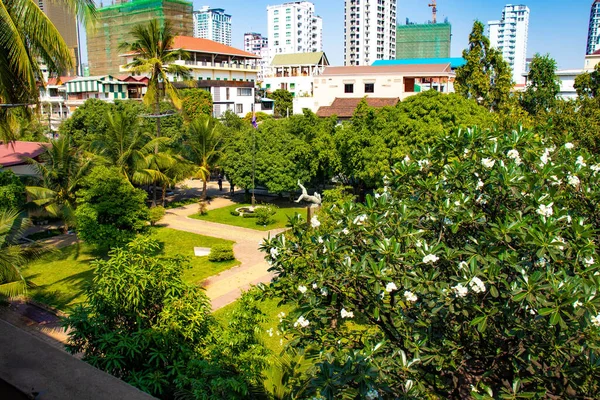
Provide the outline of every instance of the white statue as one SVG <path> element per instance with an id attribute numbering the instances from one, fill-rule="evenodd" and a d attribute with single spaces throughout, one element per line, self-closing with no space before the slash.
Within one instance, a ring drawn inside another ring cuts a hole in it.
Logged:
<path id="1" fill-rule="evenodd" d="M 300 196 L 295 202 L 298 203 L 304 200 L 311 203 L 318 205 L 321 205 L 321 195 L 316 192 L 312 196 L 308 195 L 306 188 L 302 185 L 300 181 L 298 179 L 298 184 L 302 190 L 302 194 Z"/>

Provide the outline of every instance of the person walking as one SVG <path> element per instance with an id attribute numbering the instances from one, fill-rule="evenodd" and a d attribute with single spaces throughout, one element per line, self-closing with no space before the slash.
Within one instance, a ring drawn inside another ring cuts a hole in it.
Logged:
<path id="1" fill-rule="evenodd" d="M 219 176 L 218 181 L 219 191 L 222 191 L 223 190 L 222 185 L 223 183 L 222 176 Z"/>

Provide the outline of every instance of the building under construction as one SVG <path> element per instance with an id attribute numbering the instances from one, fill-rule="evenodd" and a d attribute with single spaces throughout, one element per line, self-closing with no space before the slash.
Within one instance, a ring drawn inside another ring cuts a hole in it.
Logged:
<path id="1" fill-rule="evenodd" d="M 396 59 L 436 58 L 446 58 L 450 57 L 451 41 L 451 24 L 447 22 L 441 23 L 413 24 L 407 21 L 407 25 L 397 25 L 396 40 Z"/>
<path id="2" fill-rule="evenodd" d="M 158 19 L 161 25 L 169 21 L 176 35 L 192 36 L 193 30 L 193 23 L 192 14 L 193 6 L 191 1 L 181 0 L 131 0 L 98 9 L 98 17 L 96 23 L 89 27 L 87 31 L 88 61 L 91 75 L 107 75 L 119 73 L 119 67 L 123 60 L 119 55 L 125 52 L 118 47 L 123 43 L 133 41 L 130 32 L 135 25 L 148 22 L 153 19 Z"/>

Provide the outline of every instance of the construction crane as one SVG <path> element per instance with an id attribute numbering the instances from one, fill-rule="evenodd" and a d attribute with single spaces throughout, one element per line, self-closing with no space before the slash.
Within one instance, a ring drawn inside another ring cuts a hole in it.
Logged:
<path id="1" fill-rule="evenodd" d="M 437 7 L 436 0 L 432 0 L 432 3 L 431 3 L 427 6 L 432 7 L 432 20 L 433 24 L 436 24 L 437 20 Z"/>

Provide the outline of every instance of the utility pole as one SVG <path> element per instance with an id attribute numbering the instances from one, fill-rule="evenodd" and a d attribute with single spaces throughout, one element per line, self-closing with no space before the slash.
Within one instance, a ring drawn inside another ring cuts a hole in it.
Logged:
<path id="1" fill-rule="evenodd" d="M 252 141 L 253 145 L 252 156 L 252 190 L 251 205 L 253 209 L 255 205 L 255 134 L 256 126 L 252 131 Z M 253 116 L 254 114 L 254 104 L 252 104 Z"/>
<path id="2" fill-rule="evenodd" d="M 431 2 L 428 6 L 432 8 L 432 20 L 433 24 L 436 24 L 437 22 L 437 6 L 436 1 L 438 0 L 432 0 L 432 4 Z"/>

